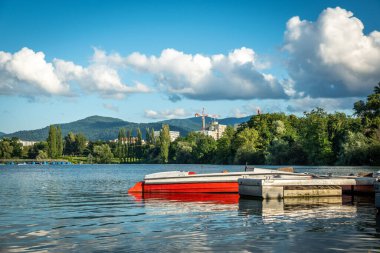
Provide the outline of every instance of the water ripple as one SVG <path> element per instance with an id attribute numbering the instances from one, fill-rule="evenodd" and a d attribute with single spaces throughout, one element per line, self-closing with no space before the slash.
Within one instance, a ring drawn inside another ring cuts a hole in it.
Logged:
<path id="1" fill-rule="evenodd" d="M 241 199 L 237 198 L 229 202 L 221 198 L 216 201 L 176 200 L 159 197 L 137 199 L 127 194 L 128 188 L 135 182 L 142 179 L 145 174 L 159 171 L 178 170 L 178 165 L 159 166 L 155 165 L 116 165 L 114 166 L 74 166 L 47 168 L 22 166 L 25 168 L 1 169 L 0 186 L 0 252 L 148 252 L 218 251 L 261 252 L 317 252 L 330 251 L 371 252 L 380 251 L 380 216 L 377 216 L 372 200 L 367 200 L 362 198 L 328 199 L 317 201 L 262 201 Z M 217 166 L 195 166 L 187 165 L 179 169 L 213 172 L 222 170 Z M 227 169 L 233 171 L 241 168 L 232 166 Z M 316 168 L 323 172 L 326 168 Z"/>

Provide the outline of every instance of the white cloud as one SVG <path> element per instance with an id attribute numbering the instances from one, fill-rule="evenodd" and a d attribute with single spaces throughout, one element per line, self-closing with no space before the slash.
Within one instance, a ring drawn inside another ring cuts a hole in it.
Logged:
<path id="1" fill-rule="evenodd" d="M 146 118 L 155 119 L 170 119 L 181 118 L 190 116 L 190 115 L 185 109 L 181 108 L 176 108 L 176 109 L 160 111 L 149 110 L 145 110 L 145 116 Z"/>
<path id="2" fill-rule="evenodd" d="M 299 93 L 315 97 L 339 97 L 362 96 L 366 95 L 371 92 L 373 87 L 377 84 L 380 79 L 380 32 L 374 31 L 367 35 L 363 33 L 364 25 L 358 18 L 354 17 L 352 12 L 336 7 L 338 8 L 329 8 L 323 11 L 315 22 L 302 20 L 298 17 L 291 18 L 287 23 L 287 28 L 285 34 L 285 42 L 284 49 L 289 53 L 290 59 L 288 67 L 288 72 L 294 83 L 293 89 Z"/>
<path id="3" fill-rule="evenodd" d="M 178 96 L 183 96 L 188 98 L 201 100 L 238 99 L 267 98 L 281 98 L 286 97 L 283 87 L 277 79 L 271 75 L 262 73 L 257 70 L 262 68 L 263 64 L 256 61 L 256 56 L 253 50 L 248 48 L 242 47 L 231 52 L 227 55 L 217 54 L 219 55 L 206 56 L 199 54 L 192 55 L 181 52 L 174 49 L 164 49 L 159 57 L 153 56 L 148 56 L 136 52 L 126 57 L 125 64 L 131 68 L 153 74 L 160 89 L 165 92 L 171 97 L 178 99 Z"/>
<path id="4" fill-rule="evenodd" d="M 302 113 L 306 111 L 310 111 L 318 107 L 322 108 L 328 112 L 345 111 L 350 114 L 352 110 L 354 102 L 358 101 L 360 99 L 355 97 L 351 98 L 312 98 L 308 96 L 308 97 L 301 98 L 289 100 L 287 104 L 286 110 L 291 113 Z"/>
<path id="5" fill-rule="evenodd" d="M 248 116 L 248 113 L 247 112 L 243 112 L 240 108 L 236 108 L 232 110 L 231 117 L 240 118 L 242 118 Z"/>
<path id="6" fill-rule="evenodd" d="M 111 104 L 106 104 L 105 102 L 103 105 L 104 108 L 110 110 L 110 111 L 119 112 L 119 107 L 115 106 Z"/>
<path id="7" fill-rule="evenodd" d="M 129 93 L 141 93 L 150 92 L 149 87 L 139 82 L 135 82 L 135 86 L 129 86 L 123 82 L 116 67 L 104 62 L 100 58 L 105 56 L 98 56 L 103 53 L 96 49 L 94 53 L 94 57 L 99 59 L 92 61 L 94 62 L 87 67 L 78 66 L 71 62 L 55 59 L 54 62 L 58 76 L 64 80 L 69 81 L 74 81 L 80 85 L 83 91 L 97 93 L 104 97 L 122 98 Z"/>
<path id="8" fill-rule="evenodd" d="M 134 86 L 129 86 L 122 81 L 116 66 L 106 62 L 103 63 L 104 59 L 108 57 L 114 62 L 117 62 L 117 55 L 112 55 L 106 57 L 102 52 L 96 49 L 95 50 L 92 62 L 88 67 L 83 67 L 72 62 L 59 59 L 54 59 L 52 63 L 46 62 L 44 52 L 35 52 L 29 48 L 24 48 L 13 54 L 0 51 L 0 94 L 6 94 L 30 96 L 47 95 L 71 95 L 70 88 L 75 85 L 79 85 L 79 91 L 96 93 L 104 97 L 122 98 L 126 95 L 132 93 L 150 92 L 150 87 L 136 81 Z"/>
<path id="9" fill-rule="evenodd" d="M 40 52 L 35 52 L 27 48 L 22 48 L 21 50 L 13 54 L 1 51 L 0 54 L 0 94 L 10 94 L 15 95 L 19 94 L 26 95 L 33 95 L 41 93 L 46 94 L 64 95 L 69 93 L 69 87 L 66 83 L 59 79 L 56 73 L 53 64 L 46 62 L 44 53 Z"/>

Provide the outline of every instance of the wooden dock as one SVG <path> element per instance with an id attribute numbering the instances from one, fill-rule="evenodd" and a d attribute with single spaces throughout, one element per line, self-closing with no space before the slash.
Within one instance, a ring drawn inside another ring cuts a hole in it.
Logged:
<path id="1" fill-rule="evenodd" d="M 377 179 L 374 184 L 375 198 L 375 205 L 379 212 L 380 212 L 380 178 L 377 178 Z"/>
<path id="2" fill-rule="evenodd" d="M 340 177 L 338 178 L 328 178 L 306 179 L 289 179 L 271 178 L 263 179 L 241 178 L 238 180 L 239 188 L 239 194 L 242 196 L 254 197 L 267 199 L 278 198 L 311 197 L 341 196 L 343 192 L 362 193 L 374 193 L 374 184 L 376 179 L 371 177 Z"/>

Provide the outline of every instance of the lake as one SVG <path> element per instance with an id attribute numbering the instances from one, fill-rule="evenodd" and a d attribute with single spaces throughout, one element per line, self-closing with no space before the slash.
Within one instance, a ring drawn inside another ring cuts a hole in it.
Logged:
<path id="1" fill-rule="evenodd" d="M 236 171 L 243 170 L 245 166 L 181 165 L 39 165 L 9 166 L 1 165 L 0 170 L 0 252 L 155 252 L 197 252 L 201 251 L 224 252 L 232 251 L 243 252 L 339 252 L 345 250 L 351 252 L 380 252 L 380 218 L 374 206 L 374 198 L 361 196 L 346 196 L 337 198 L 293 199 L 282 201 L 266 201 L 246 199 L 239 199 L 239 195 L 204 195 L 197 197 L 190 195 L 149 196 L 145 199 L 127 194 L 128 189 L 147 174 L 161 171 L 180 170 L 189 170 L 199 172 L 219 172 L 223 170 Z M 345 175 L 362 171 L 376 171 L 380 168 L 348 167 L 295 167 L 298 172 L 306 171 L 321 174 Z"/>

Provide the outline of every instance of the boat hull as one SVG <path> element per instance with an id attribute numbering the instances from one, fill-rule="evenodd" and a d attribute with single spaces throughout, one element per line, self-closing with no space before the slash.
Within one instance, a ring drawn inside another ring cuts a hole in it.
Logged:
<path id="1" fill-rule="evenodd" d="M 238 193 L 239 186 L 238 183 L 238 179 L 244 177 L 251 177 L 264 179 L 270 177 L 302 178 L 311 178 L 310 175 L 301 174 L 262 169 L 258 169 L 254 172 L 227 172 L 219 173 L 197 174 L 193 172 L 172 171 L 150 174 L 145 176 L 144 181 L 139 182 L 128 191 L 131 193 L 139 192 L 144 193 L 174 193 L 172 192 L 181 193 Z"/>
<path id="2" fill-rule="evenodd" d="M 143 184 L 143 192 L 149 192 L 147 193 L 156 192 L 165 193 L 169 192 L 186 193 L 238 193 L 238 182 L 208 182 L 206 183 L 183 183 L 161 184 Z"/>

